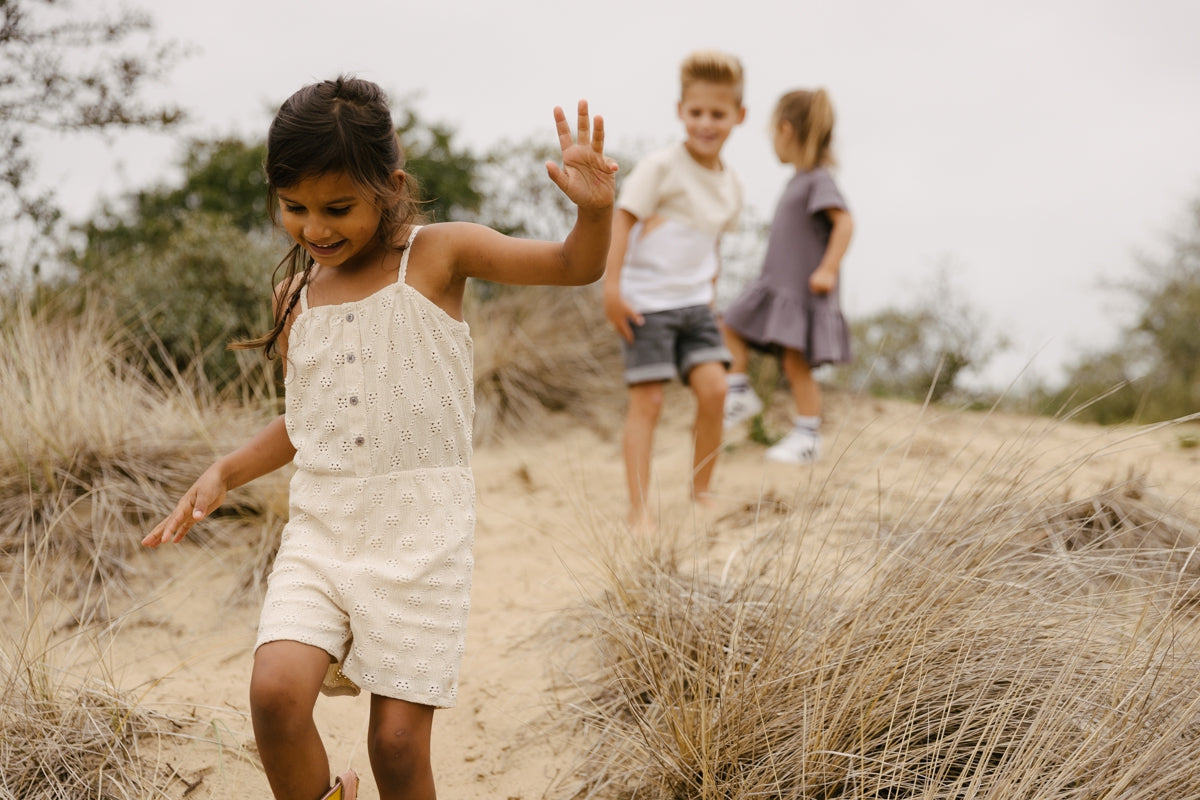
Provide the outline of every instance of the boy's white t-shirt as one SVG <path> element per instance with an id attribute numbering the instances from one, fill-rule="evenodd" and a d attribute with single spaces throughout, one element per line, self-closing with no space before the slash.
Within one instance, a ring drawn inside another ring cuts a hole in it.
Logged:
<path id="1" fill-rule="evenodd" d="M 742 205 L 742 186 L 731 170 L 708 170 L 693 159 L 682 142 L 653 153 L 641 160 L 623 182 L 616 206 L 633 214 L 638 220 L 631 231 L 621 272 L 621 294 L 634 310 L 643 313 L 710 304 L 714 299 L 714 282 L 718 269 L 717 243 L 722 233 L 734 230 Z"/>

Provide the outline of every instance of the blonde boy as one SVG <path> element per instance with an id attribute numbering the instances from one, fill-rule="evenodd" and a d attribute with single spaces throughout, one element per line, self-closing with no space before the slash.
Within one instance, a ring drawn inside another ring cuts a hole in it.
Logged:
<path id="1" fill-rule="evenodd" d="M 694 393 L 697 403 L 693 432 L 693 471 L 690 496 L 699 504 L 712 506 L 710 485 L 721 438 L 729 352 L 724 346 L 712 308 L 718 266 L 718 245 L 721 234 L 734 228 L 743 202 L 740 183 L 719 157 L 733 128 L 744 120 L 743 71 L 738 58 L 719 52 L 703 51 L 690 54 L 681 65 L 681 91 L 677 112 L 685 130 L 685 140 L 643 158 L 624 181 L 618 199 L 604 285 L 604 303 L 607 318 L 625 342 L 625 380 L 629 387 L 629 405 L 623 433 L 623 450 L 630 500 L 630 524 L 638 529 L 653 529 L 656 523 L 649 509 L 650 471 L 653 437 L 660 415 L 666 382 L 678 376 Z"/>

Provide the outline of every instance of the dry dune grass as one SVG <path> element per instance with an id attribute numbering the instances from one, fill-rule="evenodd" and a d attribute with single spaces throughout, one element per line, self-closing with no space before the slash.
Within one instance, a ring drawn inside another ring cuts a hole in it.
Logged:
<path id="1" fill-rule="evenodd" d="M 1131 800 L 1200 797 L 1200 631 L 1196 617 L 1199 528 L 1190 513 L 1153 495 L 1136 476 L 1100 491 L 1069 492 L 1065 478 L 1107 444 L 1087 443 L 1057 454 L 1049 469 L 1025 457 L 1029 442 L 1009 437 L 994 449 L 955 439 L 933 421 L 877 452 L 860 439 L 834 442 L 828 462 L 813 472 L 802 511 L 778 488 L 724 512 L 697 536 L 665 534 L 648 547 L 627 536 L 612 537 L 596 571 L 602 587 L 577 615 L 558 614 L 548 650 L 561 660 L 555 731 L 579 757 L 550 787 L 547 797 L 628 800 L 790 798 L 929 798 Z M 193 380 L 145 371 L 136 340 L 119 325 L 93 312 L 74 318 L 15 310 L 0 331 L 0 573 L 9 600 L 0 652 L 0 799 L 215 796 L 176 774 L 164 753 L 197 750 L 196 719 L 153 711 L 104 666 L 125 641 L 123 610 L 108 618 L 108 600 L 145 566 L 136 553 L 140 533 L 210 461 L 261 425 L 270 408 L 226 402 Z M 599 417 L 614 401 L 617 346 L 589 289 L 506 292 L 468 310 L 475 336 L 481 440 L 546 421 L 546 406 Z M 272 558 L 286 495 L 282 476 L 238 490 L 226 515 L 206 527 L 200 546 L 231 552 L 253 596 Z M 529 539 L 504 529 L 505 548 L 519 550 Z M 1041 423 L 1029 422 L 1028 440 L 1041 436 Z"/>
<path id="2" fill-rule="evenodd" d="M 162 796 L 159 791 L 165 782 L 159 756 L 162 737 L 177 736 L 188 720 L 172 718 L 141 705 L 139 692 L 120 690 L 108 670 L 105 651 L 111 646 L 113 631 L 103 627 L 61 635 L 44 616 L 53 603 L 34 577 L 27 581 L 23 597 L 8 596 L 9 617 L 17 617 L 23 622 L 0 637 L 0 798 L 48 800 L 135 800 Z"/>
<path id="3" fill-rule="evenodd" d="M 221 404 L 212 390 L 194 379 L 152 373 L 140 349 L 147 346 L 111 317 L 92 309 L 76 315 L 45 309 L 36 313 L 16 303 L 5 315 L 0 335 L 0 521 L 0 570 L 17 579 L 29 563 L 39 562 L 50 572 L 41 576 L 56 592 L 103 598 L 107 588 L 122 589 L 143 531 L 165 511 L 214 456 L 253 431 L 264 420 L 262 407 Z M 274 509 L 279 488 L 269 481 L 235 497 L 224 513 L 236 518 L 253 517 Z M 98 606 L 84 601 L 80 615 L 95 613 Z"/>
<path id="4" fill-rule="evenodd" d="M 561 666 L 565 697 L 559 719 L 587 744 L 553 788 L 553 797 L 656 800 L 767 798 L 1004 798 L 1200 798 L 1200 638 L 1194 603 L 1200 572 L 1200 527 L 1131 481 L 1079 499 L 1051 501 L 1061 476 L 1014 463 L 977 483 L 958 486 L 935 502 L 915 503 L 887 523 L 849 500 L 796 516 L 723 551 L 711 541 L 698 550 L 673 547 L 605 555 L 606 586 L 571 623 L 562 647 L 583 627 L 592 632 Z M 829 546 L 828 531 L 853 527 L 848 550 Z"/>
<path id="5" fill-rule="evenodd" d="M 591 410 L 602 407 L 601 398 L 618 397 L 622 387 L 612 379 L 620 356 L 619 342 L 603 316 L 601 301 L 594 286 L 577 287 L 508 287 L 495 289 L 495 295 L 483 301 L 477 295 L 469 298 L 466 313 L 475 343 L 476 442 L 488 442 L 503 434 L 543 422 L 548 412 L 570 410 L 586 423 Z"/>

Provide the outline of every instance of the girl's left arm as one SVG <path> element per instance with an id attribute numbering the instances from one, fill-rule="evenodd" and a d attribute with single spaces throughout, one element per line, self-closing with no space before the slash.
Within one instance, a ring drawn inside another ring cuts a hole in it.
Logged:
<path id="1" fill-rule="evenodd" d="M 815 294 L 824 295 L 836 288 L 840 271 L 840 264 L 849 246 L 853 232 L 853 219 L 847 210 L 839 208 L 832 208 L 825 211 L 831 223 L 831 229 L 825 252 L 819 265 L 810 277 L 809 288 Z"/>
<path id="2" fill-rule="evenodd" d="M 562 165 L 547 161 L 548 176 L 578 208 L 575 226 L 561 243 L 511 238 L 483 226 L 468 224 L 456 225 L 453 263 L 459 278 L 471 277 L 509 284 L 581 285 L 593 282 L 603 275 L 612 232 L 616 163 L 604 155 L 604 121 L 598 115 L 591 125 L 587 102 L 581 100 L 578 105 L 577 136 L 573 138 L 563 110 L 555 107 L 554 114 L 562 155 Z"/>

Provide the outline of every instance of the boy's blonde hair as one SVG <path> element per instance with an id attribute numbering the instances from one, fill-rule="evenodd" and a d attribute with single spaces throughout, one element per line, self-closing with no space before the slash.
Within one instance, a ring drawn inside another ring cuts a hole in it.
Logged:
<path id="1" fill-rule="evenodd" d="M 703 50 L 691 53 L 682 62 L 680 70 L 681 96 L 693 83 L 702 82 L 731 86 L 735 92 L 738 106 L 742 106 L 744 76 L 742 64 L 738 58 L 723 52 L 712 50 Z"/>
<path id="2" fill-rule="evenodd" d="M 819 88 L 814 91 L 797 90 L 786 93 L 779 100 L 773 113 L 773 127 L 777 129 L 784 122 L 788 123 L 800 148 L 800 167 L 804 169 L 833 166 L 836 162 L 832 147 L 832 138 L 835 119 L 831 101 L 825 89 Z"/>

